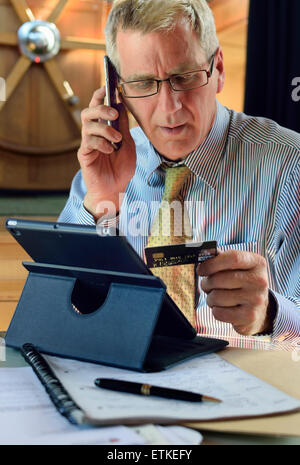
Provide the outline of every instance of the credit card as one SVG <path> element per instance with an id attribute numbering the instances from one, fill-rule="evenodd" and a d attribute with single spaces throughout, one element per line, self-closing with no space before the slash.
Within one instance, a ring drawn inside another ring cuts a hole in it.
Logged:
<path id="1" fill-rule="evenodd" d="M 217 241 L 206 241 L 208 242 L 192 243 L 187 243 L 172 245 L 149 247 L 145 248 L 146 263 L 149 268 L 155 268 L 159 267 L 180 265 L 189 264 L 198 264 L 217 255 Z"/>

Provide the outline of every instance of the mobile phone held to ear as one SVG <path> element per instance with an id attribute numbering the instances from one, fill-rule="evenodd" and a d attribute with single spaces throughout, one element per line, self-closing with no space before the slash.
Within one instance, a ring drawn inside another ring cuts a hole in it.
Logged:
<path id="1" fill-rule="evenodd" d="M 115 68 L 108 56 L 104 56 L 104 71 L 105 77 L 106 99 L 106 104 L 111 107 L 112 107 L 118 110 L 117 105 L 117 101 L 116 92 L 117 88 L 118 76 Z M 108 125 L 119 131 L 119 119 L 112 121 L 107 121 Z M 122 141 L 117 143 L 112 141 L 112 144 L 115 150 L 119 150 L 121 146 Z"/>

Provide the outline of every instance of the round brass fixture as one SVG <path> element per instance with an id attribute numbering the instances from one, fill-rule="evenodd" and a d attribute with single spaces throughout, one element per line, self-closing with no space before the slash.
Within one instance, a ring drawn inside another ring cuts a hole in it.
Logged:
<path id="1" fill-rule="evenodd" d="M 54 23 L 40 20 L 27 21 L 18 29 L 18 36 L 19 46 L 22 54 L 28 57 L 32 61 L 37 63 L 46 61 L 57 55 L 60 49 L 60 34 L 58 29 Z"/>

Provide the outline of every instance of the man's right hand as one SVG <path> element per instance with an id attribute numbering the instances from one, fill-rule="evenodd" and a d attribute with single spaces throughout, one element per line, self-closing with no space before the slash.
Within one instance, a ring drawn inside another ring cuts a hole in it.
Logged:
<path id="1" fill-rule="evenodd" d="M 95 91 L 88 108 L 82 111 L 81 115 L 82 123 L 82 141 L 78 153 L 78 158 L 81 168 L 84 181 L 87 189 L 87 193 L 84 199 L 84 206 L 94 217 L 96 221 L 106 213 L 114 214 L 120 210 L 120 194 L 124 192 L 136 169 L 136 151 L 135 144 L 130 133 L 127 113 L 124 104 L 118 104 L 119 113 L 111 107 L 104 105 L 105 91 L 105 86 Z M 107 125 L 106 120 L 115 120 L 119 115 L 119 132 Z M 122 139 L 122 147 L 116 152 L 110 142 L 118 142 Z M 115 205 L 115 211 L 107 211 L 108 204 Z M 110 114 L 113 110 L 114 114 Z"/>

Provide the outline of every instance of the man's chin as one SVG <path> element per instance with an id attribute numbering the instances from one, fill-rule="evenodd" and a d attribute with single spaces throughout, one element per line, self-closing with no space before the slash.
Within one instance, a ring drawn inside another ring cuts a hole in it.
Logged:
<path id="1" fill-rule="evenodd" d="M 181 140 L 175 141 L 169 140 L 164 143 L 160 140 L 156 142 L 158 143 L 152 142 L 157 151 L 162 155 L 167 158 L 174 161 L 185 158 L 186 156 L 194 150 L 189 141 L 184 140 L 180 141 Z"/>

